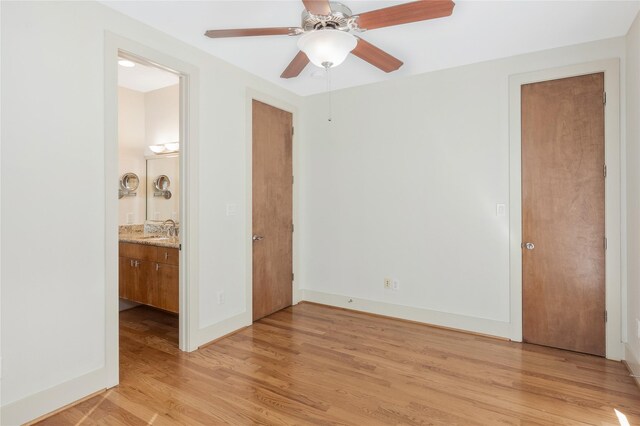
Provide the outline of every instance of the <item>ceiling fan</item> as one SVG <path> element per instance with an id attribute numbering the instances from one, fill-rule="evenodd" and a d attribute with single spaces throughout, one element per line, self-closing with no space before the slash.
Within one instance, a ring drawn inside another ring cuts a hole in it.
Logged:
<path id="1" fill-rule="evenodd" d="M 206 37 L 215 38 L 278 35 L 301 36 L 298 42 L 299 52 L 281 75 L 281 78 L 290 78 L 298 76 L 309 62 L 327 69 L 338 65 L 344 61 L 349 52 L 387 73 L 394 71 L 402 66 L 403 62 L 354 34 L 373 29 L 398 25 L 448 16 L 452 14 L 454 2 L 450 0 L 420 0 L 354 15 L 350 9 L 343 4 L 326 0 L 302 0 L 305 9 L 302 13 L 302 22 L 300 27 L 280 27 L 210 30 L 205 33 Z"/>

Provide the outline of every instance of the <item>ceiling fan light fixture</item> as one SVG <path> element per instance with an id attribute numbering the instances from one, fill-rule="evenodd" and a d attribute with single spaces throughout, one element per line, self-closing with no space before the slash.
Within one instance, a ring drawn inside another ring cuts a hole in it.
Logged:
<path id="1" fill-rule="evenodd" d="M 119 65 L 128 68 L 135 67 L 136 64 L 132 61 L 125 59 L 119 59 L 118 62 Z"/>
<path id="2" fill-rule="evenodd" d="M 298 41 L 298 46 L 307 56 L 312 63 L 318 67 L 325 68 L 334 67 L 340 65 L 346 58 L 349 53 L 356 47 L 357 43 L 356 37 L 349 33 L 344 31 L 333 29 L 323 29 L 309 32 L 304 34 Z"/>

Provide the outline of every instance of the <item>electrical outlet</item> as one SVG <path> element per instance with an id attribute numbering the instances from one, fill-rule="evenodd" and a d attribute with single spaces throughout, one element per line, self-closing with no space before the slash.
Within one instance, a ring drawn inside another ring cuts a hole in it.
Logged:
<path id="1" fill-rule="evenodd" d="M 384 288 L 387 289 L 391 289 L 392 287 L 393 280 L 390 278 L 384 278 Z"/>
<path id="2" fill-rule="evenodd" d="M 237 215 L 237 204 L 233 203 L 227 203 L 226 206 L 226 215 L 229 216 L 233 216 Z"/>
<path id="3" fill-rule="evenodd" d="M 225 302 L 225 295 L 224 291 L 219 291 L 217 294 L 218 300 L 218 304 L 224 304 Z"/>
<path id="4" fill-rule="evenodd" d="M 400 289 L 400 285 L 399 280 L 396 280 L 394 279 L 391 284 L 391 288 L 396 291 Z"/>

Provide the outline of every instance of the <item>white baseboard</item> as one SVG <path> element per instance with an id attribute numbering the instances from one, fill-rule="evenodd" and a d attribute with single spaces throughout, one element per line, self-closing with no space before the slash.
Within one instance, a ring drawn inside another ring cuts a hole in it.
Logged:
<path id="1" fill-rule="evenodd" d="M 106 377 L 106 372 L 104 367 L 53 387 L 0 407 L 0 424 L 4 426 L 13 426 L 20 425 L 33 420 L 50 413 L 60 408 L 73 403 L 87 396 L 105 389 Z"/>
<path id="2" fill-rule="evenodd" d="M 312 302 L 392 317 L 434 325 L 510 339 L 511 323 L 471 317 L 414 307 L 356 298 L 346 296 L 301 289 L 302 295 L 302 300 Z"/>
<path id="3" fill-rule="evenodd" d="M 195 350 L 199 347 L 235 331 L 252 324 L 251 312 L 246 312 L 239 314 L 203 329 L 198 330 L 196 338 L 192 345 L 192 350 Z"/>
<path id="4" fill-rule="evenodd" d="M 635 375 L 636 382 L 640 387 L 640 359 L 636 358 L 630 348 L 628 344 L 625 344 L 625 362 L 627 366 L 631 371 L 631 374 Z"/>

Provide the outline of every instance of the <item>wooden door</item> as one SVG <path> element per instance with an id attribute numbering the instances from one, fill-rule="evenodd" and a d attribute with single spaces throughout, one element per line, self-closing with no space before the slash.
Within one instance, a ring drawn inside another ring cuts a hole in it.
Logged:
<path id="1" fill-rule="evenodd" d="M 530 84 L 522 86 L 522 242 L 534 244 L 522 250 L 523 272 L 523 340 L 528 342 L 602 356 L 605 356 L 605 239 L 604 116 L 604 73 L 588 75 Z"/>
<path id="2" fill-rule="evenodd" d="M 253 121 L 252 126 L 253 141 L 252 175 L 253 213 L 252 219 L 253 239 L 253 321 L 292 305 L 292 188 L 293 180 L 292 157 L 292 114 L 255 100 L 252 106 Z"/>

